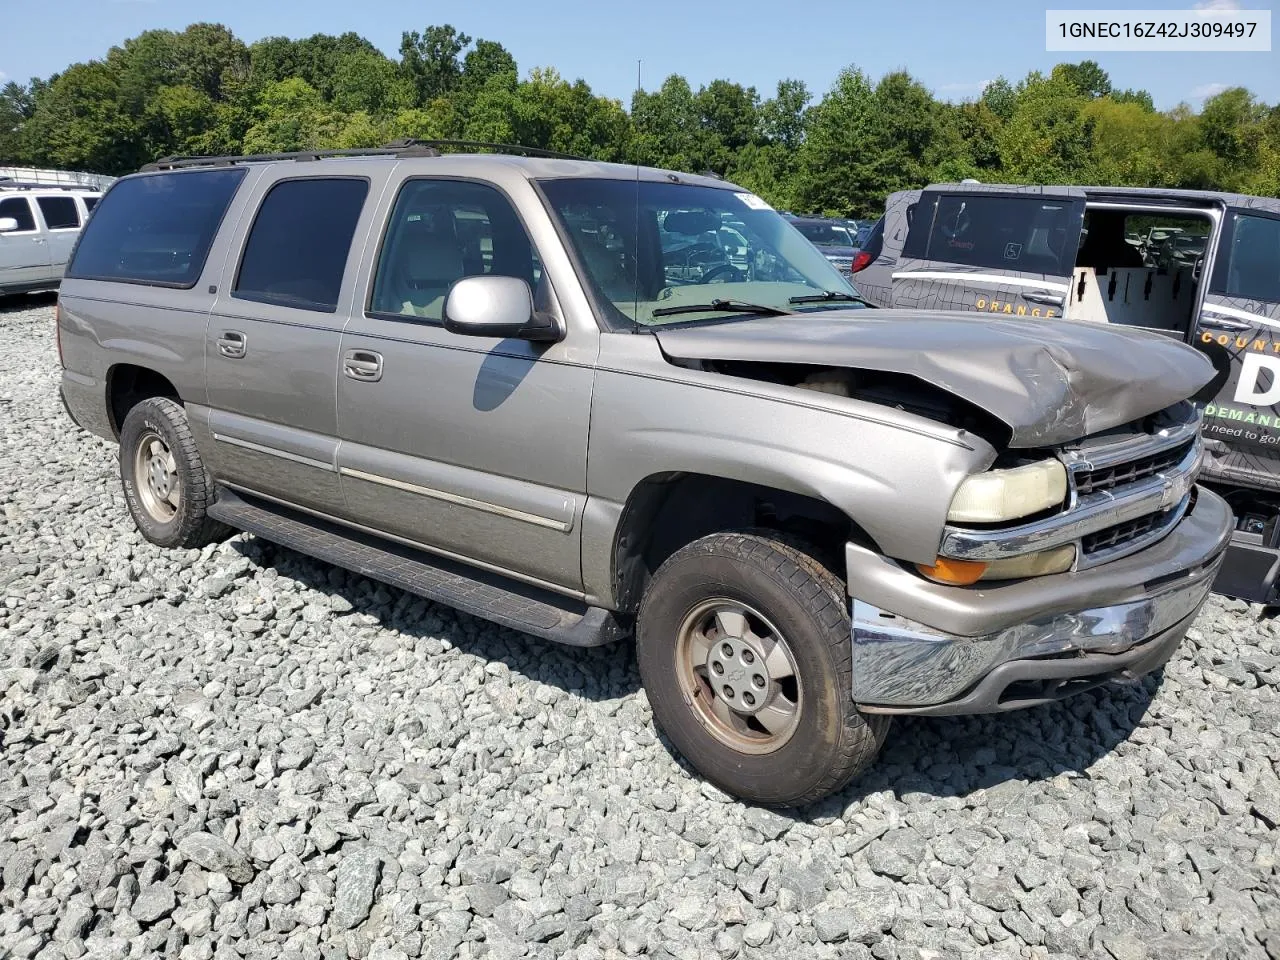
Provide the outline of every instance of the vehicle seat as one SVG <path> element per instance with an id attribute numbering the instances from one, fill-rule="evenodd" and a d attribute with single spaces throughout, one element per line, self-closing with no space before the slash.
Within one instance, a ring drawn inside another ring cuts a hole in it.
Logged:
<path id="1" fill-rule="evenodd" d="M 400 249 L 390 299 L 396 306 L 397 312 L 439 320 L 443 318 L 443 302 L 452 284 L 466 275 L 460 244 L 452 229 L 452 218 L 439 218 L 435 228 L 425 220 L 407 223 L 400 241 Z"/>
<path id="2" fill-rule="evenodd" d="M 1087 236 L 1080 246 L 1077 257 L 1077 266 L 1092 268 L 1101 275 L 1109 268 L 1140 268 L 1145 265 L 1141 254 L 1125 240 L 1125 217 L 1123 212 L 1093 211 L 1089 215 Z"/>

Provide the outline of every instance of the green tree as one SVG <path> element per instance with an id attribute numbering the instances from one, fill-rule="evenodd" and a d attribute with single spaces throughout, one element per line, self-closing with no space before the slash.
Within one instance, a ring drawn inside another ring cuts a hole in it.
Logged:
<path id="1" fill-rule="evenodd" d="M 656 92 L 638 91 L 633 95 L 631 115 L 635 130 L 633 157 L 637 163 L 688 171 L 706 168 L 700 163 L 698 139 L 700 120 L 693 93 L 686 79 L 679 75 L 670 75 Z"/>
<path id="2" fill-rule="evenodd" d="M 24 164 L 27 159 L 23 137 L 23 127 L 35 112 L 35 95 L 32 89 L 11 80 L 0 87 L 0 164 Z"/>
<path id="3" fill-rule="evenodd" d="M 1081 94 L 1073 82 L 1058 73 L 1048 77 L 1033 71 L 1017 88 L 1014 112 L 1000 130 L 1000 150 L 1002 169 L 1005 175 L 1016 182 L 1037 183 L 1080 183 L 1093 178 L 1090 162 L 1092 124 L 1083 111 L 1089 99 Z"/>
<path id="4" fill-rule="evenodd" d="M 1072 87 L 1078 96 L 1094 99 L 1110 95 L 1113 91 L 1109 76 L 1096 61 L 1087 60 L 1076 64 L 1060 64 L 1054 67 L 1051 76 L 1064 81 Z"/>
<path id="5" fill-rule="evenodd" d="M 337 58 L 331 84 L 333 104 L 338 110 L 349 113 L 364 112 L 373 115 L 383 115 L 411 107 L 416 99 L 416 92 L 412 84 L 399 70 L 398 66 L 380 53 L 357 50 L 342 54 Z"/>
<path id="6" fill-rule="evenodd" d="M 499 43 L 478 38 L 473 48 L 466 53 L 463 59 L 460 86 L 467 95 L 473 95 L 484 87 L 496 84 L 507 90 L 513 90 L 518 83 L 518 68 L 514 57 Z"/>
<path id="7" fill-rule="evenodd" d="M 980 100 L 998 120 L 1003 122 L 1009 120 L 1013 115 L 1017 105 L 1017 93 L 1011 83 L 1005 78 L 1001 76 L 987 84 L 984 88 Z"/>
<path id="8" fill-rule="evenodd" d="M 340 126 L 337 114 L 329 109 L 318 91 L 301 79 L 296 77 L 269 84 L 263 92 L 255 109 L 253 123 L 245 133 L 243 149 L 250 154 L 280 152 L 318 148 L 333 145 L 325 139 Z"/>
<path id="9" fill-rule="evenodd" d="M 1263 125 L 1268 113 L 1265 106 L 1259 103 L 1246 88 L 1234 87 L 1206 100 L 1199 115 L 1201 129 L 1205 144 L 1224 164 L 1223 175 L 1229 179 L 1256 166 L 1258 150 L 1264 135 Z"/>
<path id="10" fill-rule="evenodd" d="M 214 103 L 206 93 L 185 85 L 160 87 L 152 96 L 146 106 L 143 118 L 144 143 L 148 156 L 182 154 L 202 154 L 209 151 L 211 130 L 216 122 L 217 114 Z"/>
<path id="11" fill-rule="evenodd" d="M 421 35 L 415 31 L 403 33 L 400 48 L 402 68 L 417 90 L 419 103 L 427 103 L 440 96 L 446 96 L 458 88 L 462 77 L 462 66 L 460 55 L 470 42 L 470 37 L 457 31 L 450 25 L 427 27 Z"/>
<path id="12" fill-rule="evenodd" d="M 38 96 L 34 113 L 22 127 L 26 156 L 34 163 L 45 164 L 58 168 L 116 174 L 135 169 L 149 158 L 141 145 L 140 129 L 136 120 L 121 108 L 118 78 L 105 62 L 72 65 Z"/>

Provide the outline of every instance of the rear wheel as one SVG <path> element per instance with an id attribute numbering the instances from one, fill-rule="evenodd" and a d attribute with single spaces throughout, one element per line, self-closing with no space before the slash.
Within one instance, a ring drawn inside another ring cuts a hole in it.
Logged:
<path id="1" fill-rule="evenodd" d="M 120 435 L 120 463 L 123 491 L 131 514 L 141 533 L 151 542 L 164 547 L 197 548 L 224 538 L 231 532 L 229 528 L 207 516 L 206 509 L 212 498 L 213 485 L 196 447 L 183 406 L 170 398 L 150 398 L 135 405 L 125 418 Z"/>
<path id="2" fill-rule="evenodd" d="M 682 548 L 659 568 L 647 590 L 639 613 L 637 641 L 639 667 L 657 724 L 700 773 L 731 794 L 768 805 L 785 806 L 808 804 L 842 787 L 873 762 L 888 728 L 888 718 L 861 715 L 852 702 L 850 623 L 842 583 L 798 544 L 786 543 L 770 532 L 716 533 Z"/>

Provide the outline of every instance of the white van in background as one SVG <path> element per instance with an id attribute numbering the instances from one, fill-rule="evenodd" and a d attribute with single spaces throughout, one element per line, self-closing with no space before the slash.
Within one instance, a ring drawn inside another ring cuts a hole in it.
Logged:
<path id="1" fill-rule="evenodd" d="M 101 196 L 100 191 L 71 187 L 50 186 L 0 180 L 0 295 L 55 289 L 59 286 L 65 267 L 80 231 Z"/>

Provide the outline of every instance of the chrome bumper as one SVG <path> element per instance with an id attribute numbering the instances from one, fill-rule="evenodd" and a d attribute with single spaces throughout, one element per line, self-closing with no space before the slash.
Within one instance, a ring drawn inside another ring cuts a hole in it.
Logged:
<path id="1" fill-rule="evenodd" d="M 1015 586 L 1021 591 L 1042 589 L 1040 612 L 1010 624 L 1001 589 L 950 588 L 952 605 L 965 604 L 969 624 L 978 616 L 986 593 L 993 626 L 968 635 L 929 625 L 857 597 L 852 602 L 853 698 L 867 712 L 949 714 L 996 712 L 1047 702 L 1107 680 L 1135 677 L 1162 665 L 1173 652 L 1212 588 L 1230 532 L 1230 514 L 1220 499 L 1202 490 L 1195 511 L 1179 525 L 1181 542 L 1151 548 L 1150 566 L 1141 570 L 1142 553 L 1117 563 L 1114 572 L 1103 568 L 1024 581 Z M 938 597 L 919 596 L 920 604 L 895 604 L 896 609 L 936 610 Z M 1062 610 L 1065 594 L 1076 596 L 1076 603 Z M 1122 582 L 1135 575 L 1143 578 L 1128 584 Z"/>

